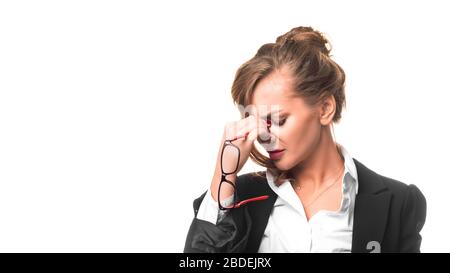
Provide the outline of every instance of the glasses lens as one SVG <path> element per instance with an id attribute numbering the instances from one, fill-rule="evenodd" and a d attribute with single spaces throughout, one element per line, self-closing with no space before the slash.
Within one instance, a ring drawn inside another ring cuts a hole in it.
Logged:
<path id="1" fill-rule="evenodd" d="M 228 181 L 224 181 L 220 184 L 219 189 L 219 197 L 218 199 L 221 206 L 221 207 L 226 208 L 232 208 L 235 200 L 234 199 L 234 191 L 235 191 L 234 187 L 232 183 Z"/>
<path id="2" fill-rule="evenodd" d="M 236 146 L 230 145 L 225 144 L 225 146 L 222 155 L 222 171 L 226 174 L 232 174 L 236 172 L 238 167 L 239 162 L 239 150 Z"/>

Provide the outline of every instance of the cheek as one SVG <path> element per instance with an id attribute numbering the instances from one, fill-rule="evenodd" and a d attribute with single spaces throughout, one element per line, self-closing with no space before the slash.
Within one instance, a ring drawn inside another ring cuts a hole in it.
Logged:
<path id="1" fill-rule="evenodd" d="M 314 148 L 318 141 L 320 132 L 320 124 L 313 116 L 307 117 L 309 118 L 298 119 L 292 126 L 288 132 L 286 132 L 286 136 L 283 138 L 287 149 L 291 152 L 290 155 L 294 157 L 304 157 L 308 154 L 310 150 Z"/>

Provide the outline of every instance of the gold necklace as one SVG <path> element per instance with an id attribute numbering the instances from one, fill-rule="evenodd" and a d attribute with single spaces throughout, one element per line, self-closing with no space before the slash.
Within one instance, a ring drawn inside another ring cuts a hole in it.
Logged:
<path id="1" fill-rule="evenodd" d="M 338 171 L 339 175 L 336 178 L 334 182 L 331 184 L 324 190 L 318 195 L 310 202 L 306 205 L 304 205 L 305 208 L 308 207 L 314 203 L 321 195 L 327 191 L 338 182 L 341 175 L 341 171 L 344 169 L 345 165 L 340 169 L 339 173 Z M 294 188 L 300 189 L 300 185 L 298 186 L 297 186 Z"/>

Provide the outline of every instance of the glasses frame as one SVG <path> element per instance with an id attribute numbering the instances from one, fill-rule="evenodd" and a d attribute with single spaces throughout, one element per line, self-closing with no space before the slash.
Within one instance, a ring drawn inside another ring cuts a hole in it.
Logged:
<path id="1" fill-rule="evenodd" d="M 226 178 L 226 176 L 236 173 L 238 169 L 240 160 L 240 148 L 231 142 L 235 140 L 241 138 L 246 138 L 249 133 L 247 133 L 243 136 L 239 136 L 229 140 L 225 140 L 222 148 L 220 160 L 221 168 L 221 180 L 219 184 L 218 191 L 218 205 L 220 210 L 227 210 L 231 209 L 238 208 L 247 203 L 254 201 L 258 201 L 268 199 L 270 195 L 265 195 L 251 198 L 247 199 L 237 202 L 237 189 L 235 184 Z M 232 172 L 224 172 L 223 167 L 223 157 L 226 146 L 231 146 L 237 149 L 238 153 L 238 156 L 235 170 Z M 233 188 L 233 202 L 232 206 L 226 207 L 222 207 L 220 200 L 220 193 L 223 183 L 229 183 Z"/>
<path id="2" fill-rule="evenodd" d="M 226 210 L 231 209 L 236 207 L 237 195 L 236 187 L 235 184 L 226 178 L 227 175 L 231 175 L 237 172 L 239 164 L 240 158 L 240 151 L 239 147 L 232 143 L 233 140 L 225 140 L 225 141 L 222 148 L 220 160 L 221 160 L 221 180 L 219 184 L 218 193 L 218 201 L 219 209 L 222 210 Z M 225 150 L 228 146 L 232 146 L 236 149 L 238 153 L 237 157 L 236 166 L 233 172 L 224 172 L 223 161 L 224 152 Z M 224 207 L 221 205 L 220 196 L 221 188 L 223 184 L 223 183 L 227 183 L 231 185 L 233 188 L 233 205 L 230 207 Z"/>

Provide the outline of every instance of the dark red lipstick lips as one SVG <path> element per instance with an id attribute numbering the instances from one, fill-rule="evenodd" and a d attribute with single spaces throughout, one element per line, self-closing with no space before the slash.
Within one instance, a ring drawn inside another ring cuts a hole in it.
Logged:
<path id="1" fill-rule="evenodd" d="M 279 150 L 268 151 L 270 158 L 270 159 L 275 160 L 277 160 L 281 158 L 284 153 L 285 149 L 277 149 Z"/>

